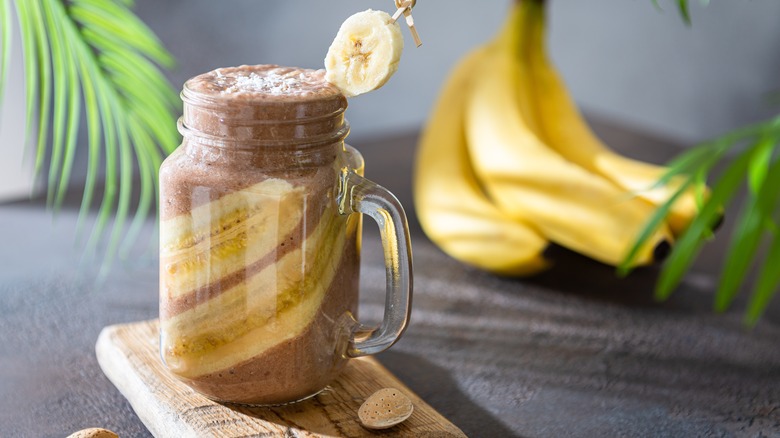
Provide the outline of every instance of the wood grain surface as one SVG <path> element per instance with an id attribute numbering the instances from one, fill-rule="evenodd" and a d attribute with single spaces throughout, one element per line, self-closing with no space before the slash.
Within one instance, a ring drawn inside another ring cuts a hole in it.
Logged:
<path id="1" fill-rule="evenodd" d="M 322 393 L 306 401 L 284 406 L 268 408 L 257 408 L 220 404 L 205 398 L 174 378 L 164 369 L 159 358 L 157 320 L 152 320 L 106 327 L 99 336 L 96 347 L 98 362 L 106 375 L 129 401 L 140 418 L 155 437 L 240 437 L 255 436 L 334 437 L 357 437 L 381 435 L 420 437 L 465 437 L 464 433 L 427 404 L 374 359 L 368 357 L 351 360 L 343 374 Z M 368 396 L 383 387 L 395 387 L 408 395 L 414 404 L 414 411 L 411 417 L 403 423 L 385 431 L 370 431 L 360 426 L 357 414 L 359 407 Z"/>

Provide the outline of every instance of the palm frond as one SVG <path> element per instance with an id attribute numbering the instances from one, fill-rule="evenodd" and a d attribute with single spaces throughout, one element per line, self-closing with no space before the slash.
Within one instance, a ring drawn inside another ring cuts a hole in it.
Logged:
<path id="1" fill-rule="evenodd" d="M 691 25 L 691 20 L 689 4 L 688 0 L 675 0 L 676 6 L 681 17 L 686 25 Z M 664 10 L 658 0 L 652 0 L 653 5 L 655 6 L 657 10 L 662 11 Z"/>
<path id="2" fill-rule="evenodd" d="M 133 3 L 129 0 L 26 0 L 15 2 L 22 38 L 25 64 L 28 137 L 32 135 L 33 126 L 37 125 L 35 153 L 36 174 L 40 174 L 47 154 L 50 162 L 47 174 L 47 204 L 55 210 L 60 208 L 68 188 L 77 147 L 79 120 L 83 110 L 87 127 L 87 174 L 82 198 L 78 229 L 82 229 L 85 217 L 95 201 L 101 165 L 105 169 L 104 188 L 97 216 L 87 246 L 94 249 L 105 233 L 109 221 L 114 217 L 107 252 L 109 262 L 119 248 L 134 199 L 138 198 L 138 206 L 122 247 L 131 248 L 139 229 L 155 202 L 156 172 L 163 157 L 177 146 L 179 139 L 176 129 L 177 95 L 162 73 L 159 66 L 170 68 L 175 61 L 150 29 L 129 10 Z M 10 40 L 10 0 L 0 0 L 0 20 L 3 24 L 0 48 L 0 91 L 4 83 Z M 141 180 L 140 194 L 132 193 L 135 164 Z"/>
<path id="3" fill-rule="evenodd" d="M 710 196 L 703 206 L 700 212 L 677 242 L 667 261 L 658 281 L 657 296 L 662 299 L 668 298 L 678 284 L 698 253 L 712 227 L 717 220 L 722 207 L 731 201 L 746 173 L 750 158 L 750 154 L 741 154 L 727 169 L 714 185 Z"/>
<path id="4" fill-rule="evenodd" d="M 0 101 L 2 101 L 3 93 L 5 89 L 5 84 L 7 80 L 11 54 L 12 32 L 12 18 L 10 10 L 10 0 L 0 0 Z"/>
<path id="5" fill-rule="evenodd" d="M 689 25 L 691 24 L 691 20 L 688 2 L 687 0 L 677 0 L 677 3 L 678 9 L 685 23 Z"/>
<path id="6" fill-rule="evenodd" d="M 735 227 L 725 257 L 714 306 L 717 311 L 725 311 L 736 297 L 752 266 L 759 271 L 745 317 L 747 322 L 754 325 L 780 286 L 780 239 L 776 219 L 780 202 L 780 158 L 777 153 L 780 146 L 780 115 L 770 120 L 731 131 L 718 139 L 708 142 L 683 153 L 669 164 L 669 170 L 657 184 L 664 184 L 675 178 L 684 177 L 687 185 L 699 177 L 712 176 L 713 167 L 726 160 L 730 163 L 720 175 L 713 177 L 713 189 L 702 205 L 699 214 L 680 238 L 663 266 L 656 287 L 656 294 L 659 299 L 664 299 L 671 295 L 693 262 L 702 246 L 711 234 L 711 228 L 723 210 L 729 207 L 740 187 L 747 186 L 747 199 L 736 217 Z M 640 233 L 630 253 L 617 272 L 627 274 L 630 259 L 660 225 L 677 197 L 673 196 L 664 204 L 659 207 Z M 761 260 L 759 250 L 768 235 L 771 240 L 767 253 Z"/>
<path id="7" fill-rule="evenodd" d="M 763 231 L 771 214 L 780 190 L 780 161 L 771 163 L 774 146 L 771 136 L 764 134 L 756 143 L 754 149 L 751 154 L 747 177 L 748 197 L 742 209 L 742 213 L 736 222 L 725 262 L 729 268 L 723 272 L 720 280 L 715 303 L 716 309 L 723 311 L 728 307 L 736 296 L 740 286 L 746 276 L 764 235 Z"/>
<path id="8" fill-rule="evenodd" d="M 759 319 L 775 294 L 780 283 L 780 269 L 776 268 L 780 265 L 780 234 L 775 233 L 771 244 L 758 277 L 757 283 L 752 294 L 745 317 L 745 322 L 750 325 L 756 324 Z"/>
<path id="9" fill-rule="evenodd" d="M 37 72 L 37 65 L 35 37 L 33 30 L 34 23 L 30 23 L 31 17 L 26 3 L 24 2 L 16 6 L 17 17 L 20 29 L 21 41 L 23 47 L 24 69 L 25 72 Z M 32 130 L 32 123 L 34 115 L 36 93 L 39 74 L 28 74 L 26 79 L 25 96 L 25 106 L 26 110 L 25 119 L 25 137 L 29 137 Z M 7 38 L 10 38 L 11 27 L 6 27 Z M 5 23 L 7 16 L 2 18 Z M 3 13 L 9 13 L 6 9 Z M 5 84 L 2 91 L 4 93 Z"/>
<path id="10" fill-rule="evenodd" d="M 63 31 L 63 25 L 52 1 L 44 1 L 41 10 L 49 35 L 50 45 L 53 69 L 53 103 L 51 156 L 48 177 L 47 202 L 58 210 L 64 197 L 71 171 L 75 153 L 81 107 L 81 83 L 76 70 L 74 54 L 71 46 L 63 44 L 67 41 Z"/>
<path id="11" fill-rule="evenodd" d="M 32 134 L 33 120 L 38 126 L 36 137 L 37 143 L 35 150 L 35 163 L 34 167 L 36 176 L 40 174 L 45 160 L 49 129 L 51 105 L 52 57 L 46 25 L 40 1 L 15 2 L 19 16 L 24 44 L 27 108 L 27 137 Z"/>

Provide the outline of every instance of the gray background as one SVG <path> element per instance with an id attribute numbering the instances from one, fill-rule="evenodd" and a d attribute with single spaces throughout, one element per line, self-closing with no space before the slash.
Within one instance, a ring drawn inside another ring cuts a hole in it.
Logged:
<path id="1" fill-rule="evenodd" d="M 619 283 L 609 268 L 578 258 L 531 282 L 506 280 L 466 269 L 442 255 L 424 239 L 415 239 L 415 259 L 418 267 L 414 322 L 407 336 L 381 360 L 422 397 L 473 436 L 621 436 L 777 436 L 780 371 L 777 300 L 762 324 L 748 332 L 740 322 L 743 304 L 722 316 L 710 310 L 716 264 L 727 230 L 699 260 L 702 268 L 687 277 L 686 284 L 666 303 L 654 303 L 650 289 L 656 271 L 642 271 Z M 694 27 L 686 28 L 668 0 L 659 0 L 667 11 L 657 12 L 649 0 L 552 0 L 552 52 L 577 99 L 588 111 L 689 144 L 772 113 L 761 100 L 766 92 L 777 88 L 780 75 L 780 0 L 721 0 L 703 8 L 694 0 Z M 0 422 L 9 436 L 61 436 L 83 427 L 102 425 L 126 436 L 144 436 L 144 429 L 120 394 L 104 379 L 94 360 L 94 343 L 101 326 L 156 316 L 155 257 L 132 259 L 99 288 L 91 280 L 98 262 L 86 260 L 74 246 L 75 212 L 63 211 L 55 224 L 38 203 L 2 205 L 0 239 L 9 250 L 0 253 L 0 331 L 7 335 L 0 347 Z M 137 0 L 137 10 L 181 62 L 170 78 L 177 87 L 188 77 L 218 66 L 266 62 L 318 67 L 338 25 L 349 14 L 369 7 L 391 9 L 391 0 Z M 400 131 L 413 134 L 424 120 L 444 75 L 464 52 L 489 38 L 498 26 L 510 1 L 419 0 L 415 15 L 425 44 L 422 49 L 407 48 L 399 72 L 384 89 L 352 100 L 350 111 L 355 142 Z M 408 183 L 410 139 L 397 153 L 386 153 L 393 142 L 366 142 L 364 152 L 382 158 L 384 175 L 376 180 Z M 363 315 L 380 315 L 382 270 L 376 240 L 365 240 L 364 273 L 375 297 Z M 651 157 L 664 156 L 671 146 L 621 132 L 609 137 Z M 19 144 L 1 141 L 0 174 L 8 160 L 7 150 Z"/>
<path id="2" fill-rule="evenodd" d="M 551 0 L 551 53 L 579 103 L 588 111 L 688 144 L 712 137 L 738 126 L 767 117 L 779 108 L 767 106 L 766 93 L 780 89 L 780 3 L 776 0 L 720 0 L 703 7 L 700 1 L 692 0 L 693 27 L 684 26 L 672 0 L 658 0 L 664 11 L 658 11 L 649 0 Z M 222 0 L 137 0 L 137 11 L 158 34 L 180 63 L 170 77 L 177 89 L 187 77 L 221 66 L 261 63 L 273 63 L 319 68 L 340 23 L 351 14 L 369 8 L 391 11 L 395 4 L 390 0 Z M 382 90 L 352 99 L 348 115 L 353 125 L 353 139 L 419 129 L 448 70 L 465 52 L 490 38 L 499 27 L 511 1 L 419 0 L 413 14 L 425 45 L 416 50 L 409 34 L 405 29 L 406 46 L 399 71 Z"/>
<path id="3" fill-rule="evenodd" d="M 672 0 L 658 0 L 663 10 L 655 8 L 651 0 L 550 0 L 550 46 L 552 55 L 578 103 L 588 113 L 687 147 L 753 121 L 759 121 L 779 112 L 780 61 L 780 0 L 723 0 L 710 2 L 692 0 L 693 26 L 684 25 Z M 244 64 L 271 63 L 319 68 L 339 25 L 349 15 L 368 8 L 394 10 L 393 0 L 136 0 L 136 12 L 153 29 L 178 60 L 177 68 L 167 74 L 177 90 L 190 77 L 218 67 Z M 414 133 L 422 126 L 447 73 L 463 54 L 492 37 L 500 26 L 511 1 L 419 0 L 414 16 L 425 45 L 417 50 L 405 28 L 406 46 L 398 73 L 380 90 L 351 99 L 348 115 L 352 126 L 350 141 L 357 146 L 376 138 Z M 18 119 L 23 113 L 21 56 L 17 46 L 0 128 L 0 199 L 23 198 L 30 194 L 31 154 L 23 161 L 23 125 Z M 85 179 L 87 158 L 83 139 L 71 180 L 77 183 Z M 622 151 L 625 145 L 611 145 Z M 775 104 L 769 101 L 775 92 Z"/>

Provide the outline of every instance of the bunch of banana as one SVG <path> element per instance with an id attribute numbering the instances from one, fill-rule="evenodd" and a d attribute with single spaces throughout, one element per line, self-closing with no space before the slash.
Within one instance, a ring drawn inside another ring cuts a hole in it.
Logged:
<path id="1" fill-rule="evenodd" d="M 529 275 L 545 269 L 551 263 L 542 256 L 545 248 L 552 242 L 612 266 L 621 263 L 652 213 L 678 189 L 675 182 L 649 190 L 665 172 L 665 168 L 622 157 L 609 149 L 590 131 L 546 54 L 544 4 L 539 0 L 517 1 L 497 38 L 462 59 L 447 81 L 421 136 L 414 176 L 415 208 L 426 234 L 446 253 L 468 264 L 502 275 Z M 666 221 L 647 242 L 634 260 L 635 265 L 649 264 L 665 256 L 676 236 L 683 231 L 698 212 L 693 191 L 684 193 L 672 207 Z"/>

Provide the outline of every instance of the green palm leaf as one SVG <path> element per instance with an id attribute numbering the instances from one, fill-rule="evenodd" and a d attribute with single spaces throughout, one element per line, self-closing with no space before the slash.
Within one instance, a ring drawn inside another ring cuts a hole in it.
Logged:
<path id="1" fill-rule="evenodd" d="M 0 31 L 0 101 L 2 101 L 3 94 L 8 73 L 8 67 L 10 62 L 12 37 L 12 17 L 10 11 L 10 0 L 0 0 Z"/>
<path id="2" fill-rule="evenodd" d="M 700 175 L 712 175 L 712 170 L 718 162 L 728 160 L 729 164 L 721 175 L 713 178 L 713 189 L 708 199 L 703 203 L 699 215 L 682 235 L 662 268 L 656 289 L 658 299 L 666 299 L 680 283 L 710 233 L 710 229 L 722 210 L 730 206 L 738 190 L 745 185 L 748 189 L 748 198 L 736 218 L 734 231 L 724 258 L 722 273 L 715 299 L 715 310 L 725 311 L 736 297 L 751 267 L 755 267 L 759 273 L 745 316 L 747 322 L 754 325 L 780 286 L 780 239 L 776 219 L 780 202 L 780 158 L 776 156 L 780 143 L 780 115 L 768 121 L 735 130 L 712 142 L 708 142 L 684 153 L 670 163 L 669 170 L 658 183 L 663 184 L 674 178 L 685 177 L 688 184 Z M 662 222 L 675 198 L 674 196 L 660 206 L 639 234 L 632 250 L 617 272 L 627 274 L 629 260 Z M 769 235 L 771 241 L 766 255 L 761 259 L 759 250 Z M 732 152 L 731 157 L 724 152 Z"/>
<path id="3" fill-rule="evenodd" d="M 758 278 L 757 284 L 748 306 L 745 318 L 746 323 L 752 325 L 756 323 L 775 294 L 780 283 L 780 269 L 776 268 L 780 265 L 780 235 L 776 232 Z"/>
<path id="4" fill-rule="evenodd" d="M 657 296 L 662 299 L 667 298 L 682 279 L 683 275 L 695 258 L 704 242 L 704 237 L 708 236 L 709 231 L 716 221 L 722 206 L 730 202 L 739 187 L 739 182 L 743 180 L 746 173 L 750 158 L 750 154 L 743 154 L 732 163 L 714 186 L 710 197 L 704 205 L 698 215 L 678 241 L 668 259 L 659 279 L 657 289 Z"/>
<path id="5" fill-rule="evenodd" d="M 21 31 L 26 81 L 27 131 L 30 137 L 36 123 L 35 169 L 40 174 L 47 155 L 51 158 L 47 173 L 47 203 L 55 212 L 60 208 L 70 183 L 72 166 L 76 155 L 79 121 L 83 108 L 87 129 L 87 174 L 82 198 L 78 229 L 82 229 L 88 210 L 94 205 L 101 165 L 105 171 L 102 199 L 87 247 L 95 250 L 113 216 L 107 253 L 108 266 L 121 245 L 125 252 L 132 248 L 140 228 L 155 202 L 157 169 L 165 155 L 173 150 L 179 142 L 175 119 L 179 104 L 177 95 L 157 66 L 171 67 L 174 61 L 151 30 L 128 9 L 133 2 L 128 0 L 21 0 L 14 2 Z M 0 39 L 0 94 L 4 88 L 10 56 L 11 20 L 11 0 L 0 0 Z M 133 193 L 134 168 L 137 164 L 141 187 L 139 194 Z M 128 229 L 127 222 L 135 199 L 139 202 Z"/>
<path id="6" fill-rule="evenodd" d="M 776 219 L 780 205 L 780 158 L 776 157 L 780 142 L 780 115 L 765 122 L 734 130 L 715 140 L 683 153 L 669 164 L 669 170 L 655 185 L 664 186 L 676 178 L 683 178 L 684 184 L 667 202 L 660 206 L 638 234 L 636 241 L 617 270 L 619 275 L 626 275 L 639 250 L 662 223 L 676 199 L 690 184 L 694 185 L 700 207 L 700 214 L 683 234 L 663 267 L 656 288 L 656 297 L 666 299 L 681 281 L 707 238 L 711 236 L 710 226 L 719 215 L 719 211 L 728 207 L 737 190 L 744 185 L 748 187 L 748 197 L 739 214 L 725 255 L 714 306 L 717 311 L 725 311 L 733 302 L 751 269 L 755 268 L 759 272 L 745 315 L 745 322 L 755 325 L 780 286 L 780 236 Z M 704 195 L 704 184 L 711 175 L 714 165 L 723 160 L 726 151 L 735 153 L 727 170 L 720 176 L 713 178 L 714 188 L 708 200 Z M 689 0 L 676 0 L 677 9 L 686 24 L 691 25 Z M 662 9 L 659 0 L 651 0 L 657 9 Z M 768 246 L 765 256 L 761 257 L 761 246 Z M 709 4 L 709 0 L 699 0 L 703 5 Z"/>
<path id="7" fill-rule="evenodd" d="M 687 25 L 691 25 L 691 19 L 689 5 L 688 0 L 676 0 L 676 5 L 679 12 L 683 20 Z M 663 10 L 658 0 L 652 0 L 653 5 L 659 10 Z"/>

